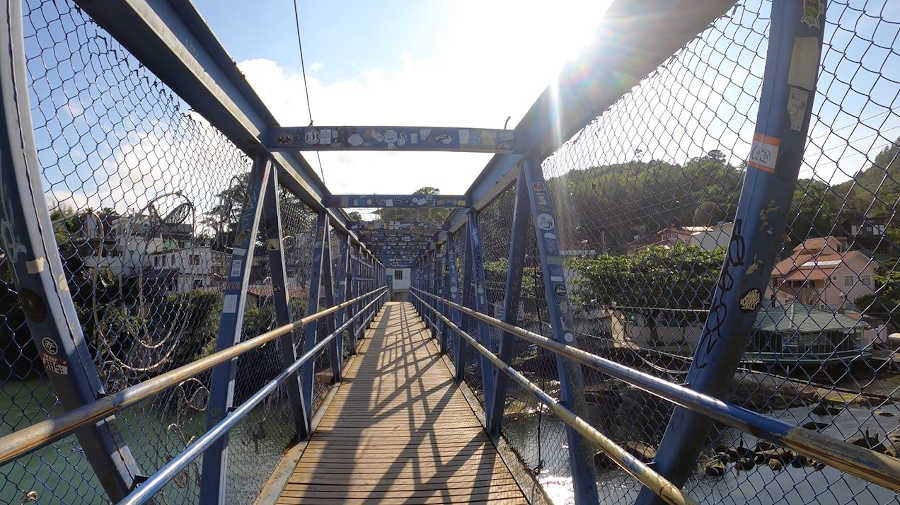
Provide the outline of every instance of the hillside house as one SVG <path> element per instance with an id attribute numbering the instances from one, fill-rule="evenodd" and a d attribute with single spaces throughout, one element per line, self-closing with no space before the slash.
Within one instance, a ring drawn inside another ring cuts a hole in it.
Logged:
<path id="1" fill-rule="evenodd" d="M 777 263 L 773 269 L 769 289 L 769 295 L 773 293 L 778 300 L 785 302 L 793 300 L 829 311 L 856 311 L 854 300 L 864 295 L 873 293 L 874 287 L 874 278 L 878 263 L 861 251 L 848 249 L 846 240 L 840 237 L 828 236 L 808 239 L 794 248 L 792 255 Z"/>

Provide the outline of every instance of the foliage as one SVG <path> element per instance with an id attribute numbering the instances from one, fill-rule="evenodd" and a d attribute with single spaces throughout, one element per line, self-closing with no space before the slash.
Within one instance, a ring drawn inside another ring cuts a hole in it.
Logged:
<path id="1" fill-rule="evenodd" d="M 572 302 L 584 310 L 615 306 L 627 311 L 640 314 L 646 318 L 652 341 L 658 341 L 655 322 L 660 316 L 669 317 L 672 311 L 662 309 L 702 309 L 707 307 L 714 290 L 718 273 L 724 260 L 725 247 L 721 247 L 711 251 L 705 251 L 699 247 L 677 244 L 671 248 L 658 246 L 645 248 L 631 255 L 615 255 L 605 254 L 592 258 L 574 258 L 568 264 L 573 273 Z"/>
<path id="2" fill-rule="evenodd" d="M 383 221 L 388 222 L 392 221 L 407 222 L 424 223 L 436 225 L 441 225 L 450 213 L 450 209 L 430 207 L 424 208 L 395 208 L 384 208 L 374 211 Z M 432 187 L 424 187 L 415 191 L 413 195 L 435 195 L 439 194 L 439 189 Z"/>
<path id="3" fill-rule="evenodd" d="M 496 291 L 503 292 L 509 268 L 509 264 L 508 259 L 504 257 L 484 264 L 485 276 L 485 282 L 489 291 Z M 527 300 L 535 299 L 537 294 L 536 287 L 536 279 L 540 278 L 537 272 L 538 268 L 525 266 L 523 269 L 521 289 L 521 298 Z"/>
<path id="4" fill-rule="evenodd" d="M 900 331 L 900 322 L 896 313 L 900 304 L 900 272 L 892 268 L 888 271 L 883 270 L 875 276 L 876 286 L 876 292 L 861 296 L 855 300 L 855 305 L 867 315 L 878 319 L 887 324 L 890 332 Z"/>

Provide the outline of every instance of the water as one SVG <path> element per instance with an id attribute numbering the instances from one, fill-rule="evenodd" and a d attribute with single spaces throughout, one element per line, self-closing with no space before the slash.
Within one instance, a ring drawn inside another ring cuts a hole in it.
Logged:
<path id="1" fill-rule="evenodd" d="M 0 467 L 0 504 L 20 505 L 28 492 L 35 492 L 39 504 L 53 504 L 104 505 L 110 503 L 74 436 L 69 436 Z M 206 429 L 206 410 L 164 408 L 163 401 L 180 401 L 178 396 L 160 395 L 127 408 L 116 416 L 119 431 L 143 471 L 152 474 Z M 230 435 L 233 449 L 229 456 L 229 486 L 226 495 L 228 503 L 251 503 L 286 447 L 291 435 L 284 430 L 269 429 L 266 437 L 254 441 L 253 432 L 262 424 L 283 425 L 283 418 L 289 415 L 281 402 L 264 402 L 232 430 Z M 0 387 L 0 436 L 24 427 L 62 412 L 44 379 L 3 383 Z M 174 504 L 198 502 L 201 461 L 200 457 L 164 487 L 164 498 L 156 503 Z"/>
<path id="2" fill-rule="evenodd" d="M 722 477 L 694 476 L 682 489 L 697 501 L 719 505 L 740 504 L 765 505 L 792 504 L 842 505 L 850 503 L 860 505 L 900 504 L 900 496 L 888 490 L 828 467 L 818 471 L 811 467 L 795 468 L 789 465 L 777 473 L 765 465 L 741 472 L 731 463 Z M 568 467 L 568 457 L 564 423 L 553 417 L 543 416 L 540 427 L 542 469 L 537 478 L 556 505 L 574 504 L 571 478 Z M 801 424 L 809 420 L 832 423 L 822 432 L 832 437 L 843 439 L 858 432 L 857 427 L 879 433 L 884 440 L 884 433 L 894 429 L 900 419 L 900 408 L 892 404 L 878 409 L 894 415 L 890 417 L 872 416 L 869 408 L 847 408 L 837 416 L 819 416 L 811 413 L 811 407 L 800 407 L 769 413 L 774 417 L 783 418 Z M 504 434 L 512 447 L 516 449 L 529 467 L 534 468 L 538 462 L 538 415 L 531 414 L 508 419 L 504 423 Z M 601 470 L 598 474 L 598 488 L 601 504 L 632 504 L 640 491 L 640 484 L 634 479 L 617 468 L 612 470 Z M 719 445 L 735 445 L 742 436 L 744 445 L 751 448 L 755 446 L 757 438 L 732 429 L 726 429 L 721 432 Z"/>

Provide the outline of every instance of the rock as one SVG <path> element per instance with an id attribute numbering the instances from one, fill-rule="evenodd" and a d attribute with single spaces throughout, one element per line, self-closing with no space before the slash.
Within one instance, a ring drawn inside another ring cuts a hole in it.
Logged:
<path id="1" fill-rule="evenodd" d="M 812 410 L 812 413 L 822 416 L 831 415 L 831 416 L 838 415 L 843 409 L 836 407 L 830 405 L 824 401 L 820 401 Z"/>
<path id="2" fill-rule="evenodd" d="M 791 465 L 795 468 L 800 468 L 808 465 L 808 461 L 805 455 L 796 455 L 794 459 L 791 461 Z"/>
<path id="3" fill-rule="evenodd" d="M 615 466 L 611 459 L 602 451 L 598 451 L 594 456 L 594 462 L 595 466 L 599 469 L 609 469 Z"/>
<path id="4" fill-rule="evenodd" d="M 655 457 L 655 449 L 649 445 L 636 441 L 628 441 L 623 444 L 624 448 L 643 462 L 648 463 L 652 461 Z"/>
<path id="5" fill-rule="evenodd" d="M 829 424 L 820 422 L 811 421 L 802 425 L 802 427 L 808 429 L 812 430 L 819 431 L 829 426 Z"/>
<path id="6" fill-rule="evenodd" d="M 736 462 L 739 458 L 740 456 L 738 452 L 737 448 L 731 447 L 727 449 L 726 453 L 728 456 L 728 461 L 732 462 Z"/>
<path id="7" fill-rule="evenodd" d="M 898 443 L 890 439 L 886 439 L 873 447 L 873 450 L 886 455 L 896 458 L 898 457 Z"/>
<path id="8" fill-rule="evenodd" d="M 879 437 L 877 433 L 874 434 L 874 436 L 870 435 L 868 429 L 866 429 L 864 434 L 848 438 L 845 442 L 865 448 L 873 448 L 879 444 Z"/>
<path id="9" fill-rule="evenodd" d="M 758 440 L 755 446 L 755 452 L 764 451 L 775 449 L 775 444 L 765 440 Z"/>
<path id="10" fill-rule="evenodd" d="M 878 416 L 887 417 L 895 417 L 895 413 L 884 410 L 879 409 L 874 411 L 874 415 Z"/>
<path id="11" fill-rule="evenodd" d="M 756 454 L 765 458 L 765 461 L 772 459 L 777 459 L 784 463 L 788 463 L 793 460 L 795 455 L 791 450 L 784 448 L 777 448 L 769 450 L 764 451 L 760 451 Z"/>
<path id="12" fill-rule="evenodd" d="M 724 463 L 720 461 L 714 461 L 707 464 L 705 470 L 706 475 L 715 477 L 719 477 L 724 475 L 726 467 Z"/>
<path id="13" fill-rule="evenodd" d="M 755 465 L 754 460 L 748 457 L 742 457 L 737 461 L 736 466 L 741 470 L 749 470 L 753 469 Z"/>
<path id="14" fill-rule="evenodd" d="M 771 470 L 775 471 L 779 471 L 783 469 L 783 464 L 781 460 L 777 458 L 770 458 L 767 463 L 767 464 Z"/>
<path id="15" fill-rule="evenodd" d="M 819 471 L 825 468 L 825 464 L 817 460 L 811 459 L 810 458 L 807 465 L 815 469 L 813 470 Z"/>

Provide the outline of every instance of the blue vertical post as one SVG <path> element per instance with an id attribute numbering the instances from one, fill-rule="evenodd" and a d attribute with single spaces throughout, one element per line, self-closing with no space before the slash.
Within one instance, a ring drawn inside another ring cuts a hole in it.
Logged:
<path id="1" fill-rule="evenodd" d="M 268 254 L 273 291 L 273 298 L 276 315 L 276 326 L 288 325 L 292 320 L 290 305 L 290 294 L 287 281 L 283 243 L 281 216 L 278 195 L 278 184 L 276 172 L 270 169 L 263 203 L 264 211 L 263 219 L 267 233 L 266 247 Z M 310 423 L 303 405 L 305 399 L 301 395 L 299 370 L 285 384 L 296 428 L 297 438 L 301 437 L 310 430 Z M 286 368 L 295 362 L 297 357 L 294 345 L 294 332 L 278 338 L 278 347 L 282 366 Z"/>
<path id="2" fill-rule="evenodd" d="M 263 198 L 268 181 L 271 164 L 268 153 L 260 152 L 256 156 L 248 181 L 248 200 L 241 213 L 235 238 L 231 260 L 227 267 L 227 282 L 223 297 L 223 306 L 217 338 L 217 351 L 231 347 L 240 341 L 244 310 L 247 298 L 247 290 L 262 209 Z M 227 475 L 228 435 L 225 435 L 211 445 L 203 456 L 200 503 L 204 505 L 220 505 L 224 503 Z M 226 416 L 233 403 L 237 360 L 231 360 L 215 367 L 212 371 L 207 427 L 211 428 Z"/>
<path id="3" fill-rule="evenodd" d="M 350 299 L 354 299 L 359 295 L 356 254 L 357 246 L 351 241 L 349 245 L 348 258 L 349 271 L 347 280 L 349 287 Z M 357 345 L 357 329 L 359 322 L 355 319 L 350 327 L 352 343 L 354 353 Z M 356 314 L 358 305 L 355 301 L 348 308 L 347 317 L 351 318 Z"/>
<path id="4" fill-rule="evenodd" d="M 528 194 L 524 176 L 520 166 L 517 180 L 508 259 L 508 268 L 505 284 L 503 313 L 499 318 L 509 324 L 516 326 L 521 292 L 521 286 L 530 213 Z M 508 377 L 498 370 L 494 375 L 494 386 L 491 391 L 484 393 L 492 395 L 490 402 L 491 408 L 486 410 L 487 432 L 494 438 L 499 437 L 505 404 Z M 501 340 L 498 355 L 504 362 L 511 363 L 514 357 L 514 350 L 517 342 L 515 337 L 504 332 Z"/>
<path id="5" fill-rule="evenodd" d="M 330 219 L 326 223 L 326 231 L 324 235 L 323 241 L 322 276 L 321 274 L 323 293 L 326 308 L 334 306 L 335 302 L 334 288 L 333 267 L 331 248 L 331 230 Z M 343 356 L 339 351 L 339 339 L 335 338 L 328 346 L 329 361 L 332 372 L 332 378 L 333 382 L 341 382 L 341 377 Z M 336 328 L 336 314 L 332 314 L 324 318 L 324 327 L 323 336 L 331 334 Z"/>
<path id="6" fill-rule="evenodd" d="M 342 273 L 339 277 L 341 280 L 341 286 L 339 290 L 342 297 L 341 302 L 353 299 L 352 288 L 352 269 L 350 259 L 351 256 L 352 238 L 348 233 L 341 243 L 341 257 Z M 343 324 L 343 322 L 353 315 L 352 306 L 340 311 L 339 324 Z M 351 326 L 350 331 L 350 354 L 356 354 L 356 341 Z"/>
<path id="7" fill-rule="evenodd" d="M 706 322 L 687 376 L 686 384 L 695 391 L 722 398 L 730 389 L 735 371 L 750 334 L 778 252 L 782 244 L 787 217 L 802 160 L 810 119 L 819 67 L 824 21 L 824 2 L 775 1 L 772 6 L 769 43 L 755 133 L 730 241 Z M 710 419 L 682 408 L 675 408 L 655 458 L 656 470 L 677 485 L 683 484 L 690 475 L 711 425 Z M 662 503 L 645 487 L 635 502 L 643 505 Z"/>
<path id="8" fill-rule="evenodd" d="M 485 314 L 489 314 L 485 281 L 482 245 L 480 237 L 480 229 L 477 210 L 470 209 L 468 213 L 467 226 L 470 239 L 470 253 L 472 260 L 472 274 L 473 288 L 470 308 Z M 487 357 L 481 355 L 482 390 L 484 394 L 486 411 L 490 409 L 490 397 L 488 392 L 493 390 L 494 366 Z M 477 327 L 479 342 L 489 349 L 494 350 L 491 342 L 490 329 L 486 323 L 472 318 L 473 330 Z"/>
<path id="9" fill-rule="evenodd" d="M 322 275 L 324 259 L 324 247 L 327 243 L 328 225 L 328 215 L 324 212 L 320 212 L 317 217 L 315 241 L 313 246 L 312 257 L 310 264 L 309 279 L 309 290 L 306 311 L 306 315 L 314 314 L 320 310 L 320 292 L 322 281 Z M 316 360 L 310 360 L 301 367 L 301 375 L 302 393 L 305 401 L 306 418 L 312 419 L 313 388 Z M 304 326 L 304 353 L 309 351 L 318 343 L 319 325 L 319 319 Z"/>
<path id="10" fill-rule="evenodd" d="M 334 304 L 338 305 L 345 300 L 346 266 L 346 253 L 347 237 L 342 237 L 338 231 L 338 251 L 337 266 L 334 272 L 334 293 L 333 291 Z M 340 359 L 341 369 L 343 369 L 344 343 L 343 334 L 335 339 L 337 350 L 336 352 Z M 345 311 L 341 309 L 334 314 L 335 329 L 339 327 L 343 324 Z"/>
<path id="11" fill-rule="evenodd" d="M 449 251 L 448 282 L 448 291 L 450 300 L 458 304 L 460 301 L 460 292 L 458 278 L 457 258 L 455 246 L 455 240 L 452 233 L 448 233 L 447 244 Z M 461 327 L 460 313 L 457 309 L 449 308 L 449 317 L 457 326 Z M 454 335 L 454 352 L 457 352 L 457 361 L 459 356 L 458 352 L 459 348 L 456 344 L 456 341 L 459 340 L 459 335 Z"/>
<path id="12" fill-rule="evenodd" d="M 469 232 L 469 223 L 467 219 L 465 238 L 465 244 L 462 257 L 463 265 L 463 279 L 461 288 L 462 294 L 462 301 L 461 305 L 472 308 L 472 267 L 471 242 L 471 235 Z M 457 359 L 456 366 L 456 381 L 459 382 L 464 379 L 465 368 L 468 350 L 468 347 L 462 338 L 457 338 L 455 342 Z M 471 332 L 472 318 L 466 315 L 460 314 L 462 323 L 461 327 L 464 331 Z"/>
<path id="13" fill-rule="evenodd" d="M 545 296 L 554 340 L 571 345 L 575 343 L 572 327 L 572 317 L 566 289 L 562 257 L 560 257 L 558 232 L 553 204 L 539 164 L 525 158 L 521 164 L 529 199 L 529 206 L 541 264 Z M 566 432 L 569 446 L 568 451 L 576 504 L 597 504 L 598 498 L 592 446 L 572 428 L 567 425 Z M 580 417 L 587 418 L 581 365 L 556 355 L 557 368 L 560 382 L 560 391 L 562 403 Z"/>
<path id="14" fill-rule="evenodd" d="M 41 184 L 41 173 L 34 142 L 30 111 L 27 75 L 24 59 L 21 2 L 12 0 L 0 8 L 0 51 L 0 181 L 0 241 L 10 265 L 19 300 L 31 337 L 46 371 L 49 383 L 65 409 L 70 410 L 92 402 L 106 394 L 87 345 L 68 286 Z M 118 502 L 133 489 L 142 473 L 129 448 L 117 430 L 115 416 L 110 416 L 103 420 L 83 426 L 75 432 L 85 456 L 111 501 Z"/>
<path id="15" fill-rule="evenodd" d="M 445 299 L 450 299 L 450 277 L 449 272 L 451 260 L 451 234 L 447 233 L 446 241 L 444 243 L 444 252 L 442 260 L 443 262 L 441 272 L 441 292 L 438 294 Z M 448 334 L 450 330 L 448 325 L 442 320 L 440 324 L 441 328 L 440 348 L 443 355 L 447 353 Z M 446 318 L 450 318 L 449 307 L 447 303 L 441 304 L 442 312 Z"/>

